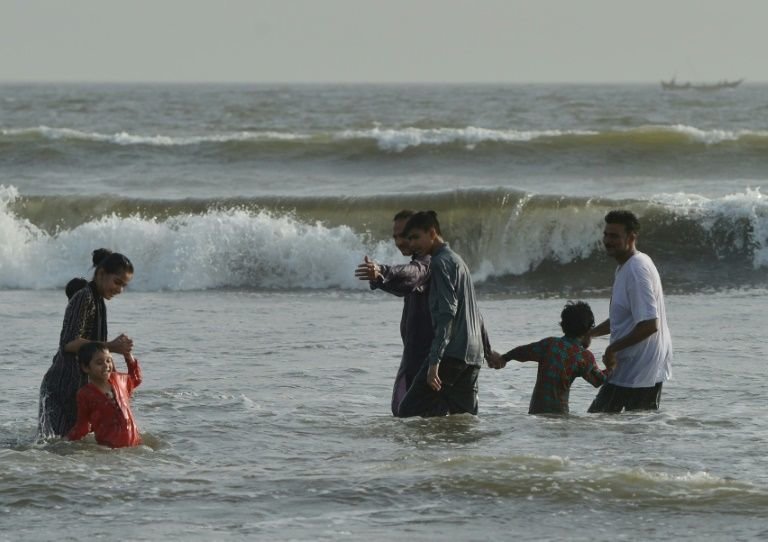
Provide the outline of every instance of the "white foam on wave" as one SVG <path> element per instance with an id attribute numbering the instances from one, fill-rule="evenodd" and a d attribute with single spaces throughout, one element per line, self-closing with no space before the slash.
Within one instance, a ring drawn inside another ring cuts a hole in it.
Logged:
<path id="1" fill-rule="evenodd" d="M 34 128 L 0 129 L 0 135 L 9 136 L 34 136 L 38 135 L 53 140 L 66 139 L 110 143 L 120 145 L 185 146 L 212 143 L 246 142 L 251 141 L 288 141 L 309 139 L 311 137 L 305 134 L 268 131 L 261 132 L 245 131 L 216 134 L 181 136 L 159 135 L 143 135 L 121 132 L 110 134 L 95 132 L 88 132 L 67 128 L 54 128 L 46 126 L 41 126 Z"/>
<path id="2" fill-rule="evenodd" d="M 617 472 L 613 474 L 618 478 L 618 482 L 614 488 L 614 493 L 620 490 L 625 491 L 630 490 L 633 497 L 637 494 L 650 493 L 673 499 L 680 498 L 688 500 L 705 499 L 709 501 L 717 501 L 731 497 L 738 498 L 746 498 L 755 497 L 764 502 L 765 492 L 749 482 L 735 479 L 724 478 L 705 471 L 689 471 L 677 473 L 658 471 L 652 471 L 641 468 L 635 468 Z"/>
<path id="3" fill-rule="evenodd" d="M 758 130 L 733 130 L 711 129 L 702 129 L 687 125 L 681 124 L 675 125 L 652 125 L 634 129 L 633 130 L 641 132 L 656 131 L 666 131 L 679 134 L 686 136 L 693 141 L 711 145 L 751 138 L 768 138 L 768 131 Z"/>
<path id="4" fill-rule="evenodd" d="M 614 206 L 588 200 L 585 205 L 542 205 L 530 196 L 520 199 L 508 215 L 488 215 L 483 225 L 483 233 L 481 239 L 457 245 L 459 251 L 478 263 L 473 268 L 473 277 L 480 282 L 498 276 L 511 275 L 519 276 L 534 270 L 546 261 L 566 264 L 585 259 L 602 250 L 602 233 L 605 213 Z M 691 219 L 713 238 L 713 249 L 725 251 L 734 250 L 751 254 L 753 269 L 768 268 L 768 198 L 757 188 L 713 199 L 693 194 L 662 194 L 652 197 L 649 202 L 652 207 L 657 205 L 678 216 Z M 728 246 L 721 245 L 727 239 Z"/>
<path id="5" fill-rule="evenodd" d="M 52 235 L 15 216 L 7 207 L 19 196 L 15 189 L 0 186 L 0 236 L 4 241 L 0 247 L 0 288 L 21 288 L 40 289 L 61 287 L 73 276 L 90 276 L 91 251 L 104 246 L 129 256 L 137 269 L 131 288 L 141 291 L 210 289 L 227 287 L 260 289 L 331 288 L 360 289 L 368 286 L 354 277 L 354 269 L 366 253 L 382 261 L 403 260 L 391 242 L 371 242 L 347 226 L 329 227 L 320 223 L 308 224 L 289 216 L 274 216 L 270 213 L 241 210 L 211 211 L 202 215 L 183 215 L 162 221 L 152 218 L 107 216 Z"/>
<path id="6" fill-rule="evenodd" d="M 482 142 L 525 142 L 540 138 L 553 137 L 568 135 L 596 135 L 597 132 L 582 130 L 567 131 L 561 130 L 540 130 L 528 131 L 489 129 L 476 127 L 456 128 L 445 127 L 426 129 L 411 127 L 395 129 L 384 129 L 376 127 L 368 130 L 349 130 L 341 132 L 337 137 L 341 139 L 374 139 L 381 150 L 400 152 L 410 147 L 416 147 L 424 145 L 440 145 L 454 143 L 465 144 L 469 149 Z"/>
<path id="7" fill-rule="evenodd" d="M 735 232 L 737 223 L 744 221 L 749 222 L 750 236 L 746 241 L 752 245 L 753 265 L 755 269 L 768 266 L 768 199 L 759 188 L 749 189 L 742 193 L 736 193 L 713 199 L 699 195 L 680 193 L 655 195 L 652 200 L 669 209 L 678 215 L 693 219 L 707 231 L 729 225 Z M 735 248 L 742 250 L 748 247 L 740 246 L 743 241 L 738 237 L 734 237 Z"/>
<path id="8" fill-rule="evenodd" d="M 413 127 L 386 129 L 379 127 L 366 130 L 349 130 L 341 132 L 337 137 L 343 139 L 372 139 L 376 141 L 379 148 L 386 151 L 401 152 L 409 148 L 427 145 L 436 146 L 456 143 L 463 144 L 470 149 L 481 143 L 488 142 L 501 142 L 516 143 L 533 141 L 539 139 L 550 139 L 568 137 L 588 137 L 604 135 L 623 136 L 630 137 L 634 134 L 663 133 L 672 133 L 681 134 L 693 141 L 712 145 L 752 137 L 768 138 L 768 131 L 704 129 L 680 124 L 676 125 L 650 125 L 618 131 L 602 132 L 589 129 L 569 130 L 552 129 L 542 130 L 491 129 L 475 127 L 455 128 L 443 127 L 426 129 Z"/>
<path id="9" fill-rule="evenodd" d="M 0 129 L 0 136 L 13 137 L 38 136 L 53 140 L 73 140 L 109 143 L 120 145 L 144 145 L 165 147 L 198 145 L 209 143 L 250 142 L 276 142 L 295 141 L 302 142 L 334 140 L 338 141 L 373 140 L 382 151 L 401 152 L 409 148 L 424 146 L 436 146 L 459 143 L 471 150 L 481 143 L 523 143 L 541 139 L 553 139 L 567 137 L 588 137 L 605 135 L 630 137 L 634 134 L 663 133 L 682 134 L 692 141 L 711 145 L 751 138 L 768 138 L 768 131 L 703 129 L 681 124 L 673 125 L 648 125 L 624 130 L 603 132 L 590 129 L 552 129 L 534 130 L 494 129 L 469 126 L 461 128 L 451 127 L 420 128 L 416 127 L 384 128 L 377 126 L 371 129 L 345 130 L 321 134 L 269 131 L 242 131 L 221 133 L 182 135 L 154 134 L 134 134 L 126 132 L 106 133 L 83 131 L 70 128 L 42 126 L 25 128 L 10 128 Z"/>
<path id="10" fill-rule="evenodd" d="M 661 471 L 650 471 L 639 467 L 621 473 L 626 477 L 649 482 L 665 482 L 678 483 L 693 486 L 703 486 L 707 487 L 712 486 L 724 486 L 731 485 L 730 481 L 705 471 L 697 471 L 695 472 L 687 471 L 683 473 L 672 473 Z"/>
<path id="11" fill-rule="evenodd" d="M 710 130 L 704 130 L 690 126 L 684 125 L 674 125 L 669 127 L 659 127 L 665 129 L 688 136 L 692 140 L 708 144 L 715 144 L 727 141 L 736 141 L 748 132 L 714 129 Z"/>
<path id="12" fill-rule="evenodd" d="M 25 274 L 29 274 L 28 270 L 33 258 L 30 248 L 44 245 L 47 239 L 47 235 L 28 220 L 20 219 L 8 210 L 8 206 L 18 198 L 18 191 L 14 186 L 7 187 L 0 184 L 0 240 L 0 287 L 17 287 L 18 279 Z M 36 284 L 34 278 L 28 276 L 27 284 L 34 288 Z"/>
<path id="13" fill-rule="evenodd" d="M 553 261 L 564 264 L 587 258 L 600 247 L 605 208 L 593 206 L 589 202 L 582 208 L 575 206 L 546 206 L 528 205 L 531 197 L 520 199 L 503 225 L 488 225 L 478 257 L 479 265 L 472 275 L 478 280 L 485 280 L 493 276 L 520 275 L 535 269 L 545 261 Z"/>
<path id="14" fill-rule="evenodd" d="M 330 226 L 319 222 L 309 223 L 289 215 L 237 208 L 214 210 L 201 214 L 184 213 L 164 220 L 138 215 L 127 216 L 107 215 L 79 226 L 51 233 L 14 214 L 11 204 L 19 198 L 16 188 L 0 186 L 0 288 L 58 288 L 74 276 L 88 276 L 91 251 L 102 246 L 125 253 L 134 261 L 138 271 L 131 287 L 144 291 L 228 288 L 265 289 L 330 288 L 355 289 L 367 287 L 352 276 L 355 267 L 366 253 L 383 262 L 405 262 L 390 240 L 372 240 L 368 234 L 346 225 Z M 603 218 L 612 202 L 590 201 L 576 203 L 566 198 L 551 202 L 534 196 L 520 198 L 512 207 L 488 213 L 477 222 L 460 220 L 452 229 L 451 244 L 470 266 L 477 283 L 493 277 L 527 274 L 547 261 L 562 265 L 586 259 L 601 251 Z M 731 248 L 751 255 L 754 269 L 768 267 L 768 200 L 757 188 L 715 199 L 686 194 L 661 194 L 643 205 L 693 220 L 699 227 L 712 232 L 713 247 L 727 256 Z"/>
<path id="15" fill-rule="evenodd" d="M 545 137 L 556 137 L 566 135 L 594 135 L 598 132 L 582 131 L 542 130 L 536 131 L 499 130 L 472 127 L 460 128 L 437 128 L 429 129 L 413 128 L 387 129 L 378 127 L 368 130 L 345 130 L 330 134 L 331 139 L 343 141 L 354 140 L 375 140 L 380 149 L 387 151 L 402 151 L 409 147 L 424 145 L 438 145 L 459 142 L 470 148 L 482 142 L 524 142 Z M 176 136 L 166 135 L 144 135 L 121 132 L 110 134 L 95 132 L 87 132 L 69 128 L 52 128 L 45 125 L 33 128 L 5 129 L 0 130 L 0 135 L 9 136 L 40 136 L 53 140 L 67 139 L 110 143 L 122 145 L 184 146 L 211 143 L 246 142 L 253 141 L 308 141 L 321 136 L 299 133 L 268 131 L 260 132 L 246 131 L 216 134 Z"/>

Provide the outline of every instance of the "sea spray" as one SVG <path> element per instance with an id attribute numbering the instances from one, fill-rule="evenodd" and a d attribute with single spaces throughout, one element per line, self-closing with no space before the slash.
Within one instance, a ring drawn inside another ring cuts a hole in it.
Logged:
<path id="1" fill-rule="evenodd" d="M 0 208 L 2 229 L 17 233 L 4 247 L 0 264 L 0 288 L 49 288 L 61 286 L 71 277 L 86 274 L 92 249 L 104 246 L 129 255 L 137 269 L 131 288 L 145 291 L 232 288 L 254 289 L 339 288 L 349 289 L 361 286 L 353 275 L 353 270 L 365 254 L 386 261 L 403 260 L 392 244 L 381 241 L 369 241 L 346 226 L 327 227 L 319 223 L 304 223 L 289 215 L 275 216 L 269 212 L 240 210 L 210 211 L 199 215 L 183 214 L 163 220 L 142 217 L 137 214 L 122 217 L 112 214 L 51 234 L 44 232 Z"/>
<path id="2" fill-rule="evenodd" d="M 605 290 L 610 283 L 611 264 L 601 246 L 604 213 L 614 208 L 629 208 L 639 215 L 643 226 L 637 246 L 656 260 L 669 287 L 683 290 L 764 284 L 768 262 L 768 204 L 759 189 L 713 199 L 684 194 L 658 195 L 647 200 L 619 200 L 538 195 L 508 190 L 464 190 L 396 196 L 349 197 L 239 198 L 228 200 L 141 200 L 118 198 L 21 197 L 13 187 L 3 189 L 0 219 L 4 241 L 0 263 L 0 288 L 57 288 L 72 276 L 85 274 L 92 249 L 104 246 L 127 253 L 140 269 L 131 287 L 141 290 L 251 289 L 360 288 L 366 286 L 353 278 L 353 269 L 366 254 L 384 262 L 406 262 L 391 242 L 391 217 L 399 208 L 431 208 L 437 210 L 446 240 L 468 261 L 477 282 L 502 292 L 522 288 L 543 293 L 573 288 Z"/>

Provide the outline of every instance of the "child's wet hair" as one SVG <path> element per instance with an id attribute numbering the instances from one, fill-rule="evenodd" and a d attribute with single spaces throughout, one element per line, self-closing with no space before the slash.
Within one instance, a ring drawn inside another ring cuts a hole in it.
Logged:
<path id="1" fill-rule="evenodd" d="M 587 334 L 595 325 L 595 321 L 593 313 L 590 306 L 586 302 L 580 301 L 577 302 L 569 301 L 561 313 L 561 320 L 560 324 L 563 332 L 567 337 L 581 337 Z"/>
<path id="2" fill-rule="evenodd" d="M 70 280 L 65 287 L 65 291 L 68 299 L 72 298 L 74 294 L 81 290 L 82 288 L 86 287 L 88 283 L 87 280 L 81 277 L 77 277 Z"/>
<path id="3" fill-rule="evenodd" d="M 88 367 L 96 352 L 103 351 L 109 352 L 109 350 L 106 343 L 102 342 L 89 342 L 80 347 L 77 353 L 77 358 L 78 362 L 81 367 Z"/>

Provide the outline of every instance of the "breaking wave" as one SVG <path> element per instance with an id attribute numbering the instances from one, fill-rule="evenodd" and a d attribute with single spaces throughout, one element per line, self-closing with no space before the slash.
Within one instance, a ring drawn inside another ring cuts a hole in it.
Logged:
<path id="1" fill-rule="evenodd" d="M 685 125 L 647 125 L 634 128 L 596 131 L 591 129 L 573 130 L 550 129 L 542 130 L 497 129 L 473 127 L 374 127 L 362 129 L 348 129 L 320 132 L 243 131 L 199 134 L 137 134 L 125 132 L 109 133 L 94 132 L 62 127 L 0 128 L 0 150 L 11 152 L 23 150 L 29 152 L 29 147 L 57 145 L 61 152 L 89 149 L 95 144 L 105 148 L 132 146 L 165 148 L 208 147 L 247 153 L 285 152 L 291 154 L 301 153 L 346 156 L 350 154 L 399 154 L 405 151 L 433 152 L 442 149 L 454 151 L 459 147 L 469 151 L 501 152 L 518 149 L 559 150 L 598 150 L 620 147 L 625 151 L 647 152 L 654 149 L 681 152 L 698 150 L 702 147 L 719 146 L 738 147 L 746 151 L 763 152 L 768 148 L 768 131 L 743 130 L 703 129 Z"/>
<path id="2" fill-rule="evenodd" d="M 663 194 L 643 201 L 534 195 L 506 189 L 483 189 L 366 197 L 286 198 L 273 197 L 199 200 L 148 200 L 113 197 L 21 196 L 14 187 L 0 187 L 0 288 L 58 288 L 73 276 L 87 274 L 91 250 L 103 245 L 130 255 L 138 270 L 131 288 L 148 291 L 230 288 L 247 289 L 364 288 L 353 276 L 354 267 L 366 253 L 381 261 L 403 261 L 390 240 L 391 216 L 403 207 L 436 209 L 448 242 L 467 260 L 480 287 L 494 292 L 547 294 L 607 290 L 614 266 L 604 255 L 600 242 L 605 212 L 618 207 L 634 210 L 644 224 L 638 246 L 655 259 L 669 291 L 768 285 L 768 202 L 759 189 L 713 199 L 691 194 Z"/>

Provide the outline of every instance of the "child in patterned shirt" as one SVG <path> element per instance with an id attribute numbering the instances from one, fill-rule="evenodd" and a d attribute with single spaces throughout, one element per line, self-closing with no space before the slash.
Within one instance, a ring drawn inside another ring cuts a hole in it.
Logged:
<path id="1" fill-rule="evenodd" d="M 529 414 L 551 413 L 566 414 L 570 411 L 568 402 L 570 386 L 579 375 L 597 388 L 605 383 L 614 365 L 602 370 L 598 367 L 593 355 L 588 349 L 590 342 L 589 332 L 594 326 L 594 316 L 589 305 L 584 302 L 568 302 L 562 312 L 560 323 L 564 336 L 546 338 L 534 343 L 516 347 L 503 355 L 503 362 L 492 367 L 499 369 L 505 366 L 509 360 L 526 361 L 535 361 L 539 363 L 536 382 L 530 403 Z"/>

